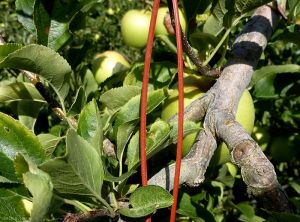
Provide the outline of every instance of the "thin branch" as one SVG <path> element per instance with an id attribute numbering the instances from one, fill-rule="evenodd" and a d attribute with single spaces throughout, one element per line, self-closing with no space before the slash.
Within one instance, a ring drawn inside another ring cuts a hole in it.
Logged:
<path id="1" fill-rule="evenodd" d="M 219 68 L 213 69 L 210 68 L 209 65 L 203 65 L 200 58 L 196 52 L 193 49 L 189 43 L 187 37 L 183 32 L 181 29 L 182 42 L 182 46 L 184 51 L 188 56 L 197 68 L 197 71 L 202 75 L 210 77 L 214 77 L 216 78 L 220 76 L 221 71 Z M 171 25 L 173 28 L 174 31 L 175 29 L 175 21 L 173 11 L 172 1 L 171 0 L 167 0 L 168 4 Z M 168 27 L 168 25 L 165 26 Z"/>

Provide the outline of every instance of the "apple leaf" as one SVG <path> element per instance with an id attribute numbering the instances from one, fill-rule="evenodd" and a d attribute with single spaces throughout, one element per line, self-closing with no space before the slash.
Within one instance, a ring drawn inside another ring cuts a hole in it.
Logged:
<path id="1" fill-rule="evenodd" d="M 256 8 L 268 3 L 272 1 L 270 0 L 229 0 L 225 1 L 221 0 L 218 0 L 213 2 L 212 9 L 212 13 L 208 18 L 204 25 L 203 30 L 203 32 L 212 34 L 212 35 L 216 36 L 221 33 L 222 30 L 226 27 L 226 28 L 230 28 L 231 27 L 234 20 L 235 19 L 240 16 L 245 14 Z"/>
<path id="2" fill-rule="evenodd" d="M 132 121 L 134 122 L 128 122 L 124 123 L 118 127 L 117 138 L 117 157 L 119 160 L 122 159 L 123 154 L 126 146 L 130 138 L 133 133 L 133 131 L 137 124 L 136 121 Z"/>
<path id="3" fill-rule="evenodd" d="M 44 46 L 31 44 L 23 47 L 8 54 L 5 58 L 0 61 L 0 68 L 12 68 L 30 71 L 39 75 L 46 79 L 51 85 L 57 94 L 60 100 L 61 104 L 64 104 L 64 100 L 69 90 L 69 80 L 72 70 L 70 66 L 64 58 L 54 51 Z"/>
<path id="4" fill-rule="evenodd" d="M 28 217 L 23 204 L 22 201 L 22 196 L 12 190 L 8 189 L 0 188 L 0 215 L 1 221 L 9 222 L 24 221 L 24 222 L 29 221 L 29 217 Z"/>
<path id="5" fill-rule="evenodd" d="M 67 152 L 67 161 L 71 166 L 76 175 L 81 179 L 81 181 L 86 187 L 97 199 L 101 200 L 101 192 L 104 176 L 104 171 L 101 159 L 99 154 L 93 146 L 81 137 L 72 129 L 70 129 L 67 134 L 66 138 Z"/>
<path id="6" fill-rule="evenodd" d="M 140 95 L 139 95 L 130 99 L 120 110 L 116 115 L 116 125 L 118 126 L 124 123 L 133 121 L 139 119 L 140 111 Z M 167 97 L 168 96 L 167 92 L 168 91 L 164 89 L 160 89 L 151 92 L 150 91 L 148 95 L 147 108 L 147 114 L 151 113 L 154 109 L 158 107 Z"/>
<path id="7" fill-rule="evenodd" d="M 0 45 L 0 61 L 1 61 L 9 54 L 21 48 L 22 46 L 21 44 L 11 43 L 6 43 L 8 44 Z"/>
<path id="8" fill-rule="evenodd" d="M 97 104 L 95 100 L 93 100 L 87 104 L 80 113 L 78 123 L 78 127 L 77 131 L 79 135 L 91 144 L 95 149 L 99 156 L 101 156 L 103 139 L 103 131 L 101 119 L 99 110 Z"/>
<path id="9" fill-rule="evenodd" d="M 42 106 L 43 106 L 43 103 L 33 101 L 29 101 L 25 102 L 26 101 L 22 101 L 15 103 L 17 104 L 17 108 L 14 110 L 17 111 L 18 118 L 20 122 L 21 123 L 25 126 L 32 131 L 34 131 L 34 128 L 37 118 Z"/>
<path id="10" fill-rule="evenodd" d="M 117 88 L 110 89 L 112 90 L 107 91 L 101 95 L 100 100 L 110 111 L 114 112 L 118 110 L 128 102 L 131 98 L 140 94 L 141 92 L 141 88 L 137 86 L 125 86 Z"/>
<path id="11" fill-rule="evenodd" d="M 40 164 L 46 159 L 46 155 L 43 149 L 36 136 L 28 129 L 24 126 L 18 121 L 7 115 L 0 112 L 0 158 L 2 163 L 6 162 L 4 169 L 1 163 L 0 172 L 1 175 L 11 175 L 7 178 L 15 180 L 14 171 L 14 164 L 13 162 L 18 153 L 23 155 L 28 158 L 36 164 Z"/>
<path id="12" fill-rule="evenodd" d="M 162 87 L 167 86 L 168 86 L 174 77 L 174 76 L 177 72 L 177 66 L 174 64 L 170 62 L 154 62 L 156 63 L 151 63 L 149 77 L 149 91 L 154 89 L 154 87 L 164 88 Z M 144 63 L 137 63 L 131 68 L 130 72 L 128 72 L 124 80 L 123 85 L 133 85 L 141 87 L 142 85 L 143 77 Z"/>
<path id="13" fill-rule="evenodd" d="M 187 216 L 191 218 L 202 218 L 204 222 L 205 221 L 209 221 L 213 222 L 217 221 L 214 218 L 214 217 L 211 212 L 207 209 L 193 201 L 192 197 L 187 194 L 188 193 L 183 193 L 180 197 L 178 202 L 178 206 L 177 213 L 182 215 Z"/>
<path id="14" fill-rule="evenodd" d="M 30 172 L 23 174 L 23 180 L 25 185 L 29 190 L 33 197 L 33 207 L 31 213 L 31 222 L 38 222 L 43 220 L 45 216 L 49 209 L 51 202 L 53 194 L 53 185 L 51 181 L 51 179 L 48 174 L 38 169 L 34 169 L 34 173 Z"/>
<path id="15" fill-rule="evenodd" d="M 87 100 L 85 92 L 83 88 L 84 87 L 80 87 L 77 91 L 76 95 L 75 96 L 74 101 L 69 110 L 68 111 L 67 116 L 74 116 L 80 113 L 86 103 Z"/>
<path id="16" fill-rule="evenodd" d="M 96 1 L 96 0 L 70 1 L 54 1 L 50 3 L 41 0 L 37 0 L 34 6 L 33 16 L 35 27 L 37 31 L 37 38 L 39 43 L 49 47 L 56 51 L 60 50 L 68 41 L 72 35 L 70 31 L 70 26 L 72 21 L 76 18 L 77 14 L 81 15 L 80 11 L 81 12 L 86 12 Z"/>
<path id="17" fill-rule="evenodd" d="M 274 76 L 278 74 L 291 73 L 300 74 L 300 65 L 292 64 L 289 64 L 285 65 L 269 65 L 261 68 L 257 70 L 253 73 L 252 79 L 249 85 L 250 89 L 251 88 L 257 84 L 260 80 L 267 77 Z"/>
<path id="18" fill-rule="evenodd" d="M 149 158 L 162 149 L 164 143 L 169 137 L 170 132 L 170 128 L 169 124 L 161 120 L 157 121 L 151 125 L 150 129 L 147 133 L 146 146 L 146 150 L 147 158 Z M 134 168 L 138 166 L 140 160 L 139 135 L 139 130 L 132 138 L 129 143 L 127 153 L 127 158 L 128 170 L 134 169 Z"/>
<path id="19" fill-rule="evenodd" d="M 34 8 L 35 0 L 16 0 L 15 4 L 18 18 L 18 20 L 26 29 L 32 33 L 35 33 L 36 31 L 32 18 L 32 16 Z"/>
<path id="20" fill-rule="evenodd" d="M 55 158 L 57 159 L 53 159 L 46 162 L 40 166 L 41 169 L 49 174 L 52 180 L 53 185 L 54 189 L 55 190 L 62 195 L 75 196 L 73 195 L 80 196 L 93 196 L 93 190 L 90 189 L 90 186 L 88 182 L 83 179 L 85 178 L 80 177 L 79 173 L 76 172 L 69 163 L 67 163 L 65 159 L 59 158 Z"/>
<path id="21" fill-rule="evenodd" d="M 183 136 L 185 136 L 192 133 L 197 132 L 203 128 L 199 126 L 199 123 L 191 122 L 193 121 L 184 121 L 183 130 Z M 177 143 L 178 129 L 178 123 L 176 122 L 172 122 L 170 123 L 171 127 L 170 135 L 171 143 Z"/>
<path id="22" fill-rule="evenodd" d="M 145 216 L 155 212 L 158 209 L 165 208 L 171 206 L 173 203 L 173 196 L 167 191 L 161 187 L 153 185 L 149 185 L 147 186 L 138 188 L 134 191 L 130 197 L 129 202 L 131 204 L 132 208 L 121 208 L 120 211 L 121 214 L 126 216 L 136 218 Z"/>
<path id="23" fill-rule="evenodd" d="M 50 157 L 56 148 L 58 144 L 62 139 L 62 137 L 59 137 L 52 134 L 40 134 L 37 136 L 42 146 L 45 151 L 47 156 Z"/>

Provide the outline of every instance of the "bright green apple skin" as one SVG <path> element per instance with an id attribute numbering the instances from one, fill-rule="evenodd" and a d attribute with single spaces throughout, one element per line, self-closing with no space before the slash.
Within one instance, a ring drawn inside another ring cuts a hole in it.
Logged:
<path id="1" fill-rule="evenodd" d="M 270 134 L 267 128 L 260 126 L 254 126 L 253 130 L 252 135 L 251 135 L 253 139 L 257 142 L 260 147 L 261 147 L 262 151 L 265 151 L 269 144 L 271 139 Z"/>
<path id="2" fill-rule="evenodd" d="M 150 12 L 141 10 L 130 10 L 126 12 L 121 21 L 121 33 L 124 41 L 126 45 L 133 47 L 140 48 L 142 48 L 146 46 L 150 24 L 151 14 Z"/>
<path id="3" fill-rule="evenodd" d="M 253 102 L 251 95 L 247 89 L 243 93 L 239 102 L 237 111 L 236 116 L 236 121 L 240 123 L 247 132 L 250 135 L 252 131 L 254 126 L 255 116 L 255 110 Z M 230 161 L 230 156 L 229 151 L 225 143 L 221 143 L 216 150 L 211 160 L 210 165 L 211 166 L 215 166 L 223 164 Z"/>
<path id="4" fill-rule="evenodd" d="M 174 89 L 170 94 L 163 106 L 163 110 L 161 116 L 162 119 L 166 121 L 178 112 L 178 90 Z M 184 107 L 188 106 L 191 102 L 202 96 L 204 93 L 197 87 L 193 86 L 189 85 L 191 86 L 185 86 L 184 89 Z M 184 137 L 182 147 L 182 155 L 185 156 L 190 150 L 195 140 L 198 133 L 196 132 L 188 135 Z"/>
<path id="5" fill-rule="evenodd" d="M 92 65 L 92 70 L 95 76 L 95 79 L 98 84 L 100 84 L 110 77 L 114 74 L 114 69 L 117 65 L 121 65 L 128 68 L 130 67 L 130 65 L 126 59 L 119 53 L 114 51 L 106 51 L 106 52 L 99 54 L 96 55 Z"/>
<path id="6" fill-rule="evenodd" d="M 160 9 L 159 7 L 157 18 L 155 31 L 155 35 L 167 35 L 169 34 L 164 24 L 164 18 L 169 11 L 167 7 L 161 7 Z M 182 28 L 183 32 L 187 31 L 186 30 L 186 20 L 184 15 L 181 10 L 179 10 L 179 14 L 180 24 Z"/>

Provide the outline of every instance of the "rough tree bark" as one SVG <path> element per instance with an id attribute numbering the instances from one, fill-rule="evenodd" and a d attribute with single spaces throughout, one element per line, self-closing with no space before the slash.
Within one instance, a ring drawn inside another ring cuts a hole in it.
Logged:
<path id="1" fill-rule="evenodd" d="M 226 143 L 230 151 L 232 162 L 241 168 L 241 174 L 243 179 L 247 186 L 249 193 L 258 198 L 266 209 L 274 211 L 283 211 L 290 212 L 291 210 L 289 206 L 288 199 L 277 180 L 277 177 L 273 166 L 264 154 L 258 145 L 247 133 L 240 124 L 235 121 L 235 115 L 238 103 L 243 91 L 249 84 L 254 70 L 257 64 L 261 54 L 267 45 L 267 41 L 276 26 L 280 16 L 270 6 L 263 6 L 257 9 L 244 28 L 243 32 L 238 36 L 231 48 L 230 57 L 226 66 L 223 70 L 220 77 L 212 88 L 207 92 L 205 96 L 194 102 L 185 110 L 185 119 L 188 120 L 198 121 L 203 120 L 204 124 L 204 130 L 200 132 L 195 143 L 190 152 L 182 161 L 182 166 L 180 180 L 180 184 L 186 183 L 191 186 L 198 186 L 204 179 L 204 175 L 213 154 L 217 146 L 217 140 L 221 139 Z M 172 190 L 175 165 L 170 165 L 160 171 L 149 180 L 149 184 L 155 184 L 163 187 L 169 190 Z M 176 116 L 170 120 L 171 121 L 176 120 Z"/>

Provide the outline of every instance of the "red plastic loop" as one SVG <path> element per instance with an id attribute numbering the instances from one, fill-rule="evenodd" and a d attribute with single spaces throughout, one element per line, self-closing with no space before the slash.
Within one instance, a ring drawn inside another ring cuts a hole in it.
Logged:
<path id="1" fill-rule="evenodd" d="M 183 71 L 182 48 L 182 43 L 180 23 L 179 17 L 178 6 L 177 0 L 172 0 L 174 16 L 175 20 L 175 26 L 176 40 L 177 48 L 178 70 L 178 101 L 179 99 L 178 108 L 178 138 L 176 158 L 176 166 L 174 179 L 173 194 L 174 202 L 172 206 L 171 211 L 170 222 L 175 222 L 176 216 L 177 201 L 178 199 L 179 182 L 181 163 L 182 151 L 183 129 L 184 114 L 183 116 L 184 108 L 184 101 L 183 90 L 184 86 L 183 75 Z"/>
<path id="2" fill-rule="evenodd" d="M 154 37 L 155 28 L 158 11 L 160 4 L 160 0 L 154 0 L 152 13 L 149 30 L 146 50 L 144 66 L 143 84 L 142 87 L 140 107 L 140 151 L 141 167 L 141 171 L 142 185 L 145 186 L 147 185 L 147 169 L 146 146 L 146 123 L 147 105 L 148 83 L 149 75 L 151 58 L 153 41 Z M 147 222 L 151 222 L 151 218 L 147 218 L 146 220 Z"/>

